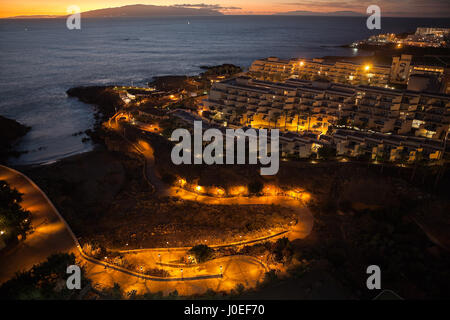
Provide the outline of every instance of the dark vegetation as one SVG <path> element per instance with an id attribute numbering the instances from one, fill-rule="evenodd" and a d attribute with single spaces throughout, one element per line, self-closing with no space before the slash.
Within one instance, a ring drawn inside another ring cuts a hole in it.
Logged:
<path id="1" fill-rule="evenodd" d="M 22 198 L 22 194 L 15 189 L 12 189 L 6 181 L 0 180 L 0 233 L 0 249 L 2 248 L 1 243 L 2 241 L 4 245 L 12 245 L 18 243 L 18 238 L 25 239 L 28 231 L 30 230 L 31 222 L 31 213 L 21 207 Z"/>
<path id="2" fill-rule="evenodd" d="M 172 75 L 174 76 L 162 76 L 154 77 L 153 79 L 148 85 L 155 88 L 156 90 L 161 91 L 175 92 L 180 91 L 180 88 L 183 88 L 186 84 L 188 77 L 184 75 L 180 76 Z"/>
<path id="3" fill-rule="evenodd" d="M 192 247 L 188 252 L 188 253 L 193 255 L 198 263 L 202 263 L 212 259 L 214 256 L 214 250 L 206 245 L 202 244 Z"/>
<path id="4" fill-rule="evenodd" d="M 4 300 L 57 300 L 77 299 L 87 294 L 88 290 L 70 290 L 67 288 L 66 281 L 69 275 L 66 272 L 67 266 L 76 264 L 74 254 L 55 254 L 50 256 L 47 260 L 37 265 L 33 266 L 30 270 L 18 273 L 15 277 L 2 284 L 0 288 L 0 298 Z M 84 269 L 81 272 L 81 288 L 85 288 L 90 286 L 90 280 L 84 277 Z"/>
<path id="5" fill-rule="evenodd" d="M 154 77 L 152 81 L 147 84 L 159 91 L 172 92 L 180 92 L 184 90 L 191 91 L 196 91 L 209 90 L 210 86 L 211 86 L 210 77 L 220 76 L 229 77 L 243 71 L 240 67 L 230 64 L 222 64 L 224 65 L 210 66 L 201 66 L 200 69 L 205 69 L 207 70 L 196 76 L 175 75 Z"/>
<path id="6" fill-rule="evenodd" d="M 262 192 L 264 185 L 261 181 L 253 181 L 248 184 L 248 189 L 250 194 L 258 194 Z"/>
<path id="7" fill-rule="evenodd" d="M 230 64 L 222 64 L 224 65 L 212 66 L 202 66 L 199 68 L 207 70 L 200 75 L 204 76 L 218 76 L 216 75 L 223 76 L 231 76 L 235 74 L 239 73 L 243 71 L 241 67 Z"/>
<path id="8" fill-rule="evenodd" d="M 103 214 L 119 191 L 124 187 L 132 188 L 142 188 L 146 183 L 141 180 L 142 174 L 139 160 L 127 157 L 120 153 L 109 152 L 102 150 L 97 150 L 92 152 L 67 158 L 49 166 L 42 166 L 29 169 L 26 173 L 43 189 L 66 219 L 75 233 L 80 234 L 81 230 L 95 230 L 96 226 L 92 222 Z M 109 142 L 114 145 L 113 141 Z"/>

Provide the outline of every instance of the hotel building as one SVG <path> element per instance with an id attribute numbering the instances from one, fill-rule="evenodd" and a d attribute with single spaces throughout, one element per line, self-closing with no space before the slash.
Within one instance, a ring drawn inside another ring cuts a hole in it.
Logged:
<path id="1" fill-rule="evenodd" d="M 366 132 L 352 130 L 338 129 L 333 134 L 333 140 L 335 144 L 337 155 L 353 157 L 366 157 L 371 160 L 403 161 L 410 162 L 422 160 L 436 160 L 441 158 L 444 148 L 444 144 L 440 141 L 423 138 Z"/>
<path id="2" fill-rule="evenodd" d="M 438 83 L 435 87 L 435 91 L 443 93 L 450 94 L 450 59 L 447 57 L 430 56 L 420 57 L 414 57 L 411 55 L 400 55 L 402 56 L 393 57 L 391 68 L 390 81 L 398 84 L 409 85 L 412 76 L 417 75 L 425 75 L 431 78 L 435 78 Z"/>
<path id="3" fill-rule="evenodd" d="M 289 78 L 294 74 L 296 69 L 298 65 L 298 59 L 285 60 L 274 57 L 270 57 L 268 58 L 255 60 L 249 68 L 249 72 L 251 76 L 257 79 L 263 80 L 278 81 L 283 81 Z"/>
<path id="4" fill-rule="evenodd" d="M 330 126 L 345 126 L 377 132 L 422 137 L 430 139 L 443 140 L 449 128 L 450 118 L 450 95 L 396 90 L 366 86 L 355 86 L 319 81 L 310 81 L 298 79 L 289 79 L 282 83 L 272 82 L 252 79 L 248 77 L 240 77 L 226 80 L 214 84 L 207 99 L 203 101 L 205 110 L 209 110 L 213 114 L 212 120 L 225 125 L 230 124 L 260 128 L 278 128 L 284 131 L 298 132 L 307 131 L 322 134 L 327 133 Z"/>
<path id="5" fill-rule="evenodd" d="M 333 63 L 326 62 L 322 59 L 299 59 L 283 60 L 273 57 L 254 61 L 249 70 L 249 75 L 253 78 L 260 80 L 278 81 L 282 82 L 290 78 L 304 79 L 306 80 L 327 79 L 333 82 L 344 84 L 357 85 L 361 84 L 384 87 L 388 85 L 391 71 L 389 66 L 380 66 L 368 64 L 361 64 L 350 62 L 340 61 Z"/>

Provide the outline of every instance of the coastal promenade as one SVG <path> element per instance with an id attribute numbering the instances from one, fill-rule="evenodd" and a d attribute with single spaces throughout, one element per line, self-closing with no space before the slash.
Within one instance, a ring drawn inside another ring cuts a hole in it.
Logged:
<path id="1" fill-rule="evenodd" d="M 25 209 L 30 211 L 32 215 L 32 233 L 28 235 L 25 241 L 20 242 L 18 246 L 11 250 L 0 255 L 0 283 L 2 283 L 10 278 L 17 272 L 30 269 L 34 265 L 46 260 L 49 255 L 60 252 L 70 252 L 75 250 L 76 246 L 74 240 L 74 236 L 69 229 L 47 197 L 34 182 L 24 175 L 13 169 L 0 165 L 0 180 L 5 180 L 13 187 L 23 194 L 23 201 L 21 205 Z"/>

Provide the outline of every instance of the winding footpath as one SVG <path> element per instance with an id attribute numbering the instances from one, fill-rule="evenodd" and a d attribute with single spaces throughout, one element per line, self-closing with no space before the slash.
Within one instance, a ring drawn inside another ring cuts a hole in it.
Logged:
<path id="1" fill-rule="evenodd" d="M 0 165 L 0 180 L 5 180 L 13 187 L 23 194 L 23 200 L 22 204 L 23 208 L 30 211 L 32 215 L 32 226 L 33 232 L 27 236 L 26 240 L 19 243 L 19 245 L 9 252 L 5 252 L 0 255 L 0 284 L 12 277 L 16 272 L 30 269 L 34 265 L 45 260 L 49 255 L 60 252 L 71 252 L 75 250 L 77 243 L 76 238 L 49 199 L 33 181 L 21 173 L 10 168 Z"/>
<path id="2" fill-rule="evenodd" d="M 32 227 L 34 231 L 18 246 L 11 251 L 0 255 L 0 284 L 12 277 L 16 272 L 28 269 L 34 265 L 43 261 L 51 254 L 59 252 L 74 252 L 87 270 L 87 276 L 99 287 L 110 287 L 117 282 L 126 293 L 135 290 L 139 293 L 154 293 L 160 291 L 167 294 L 175 290 L 182 295 L 202 294 L 209 289 L 217 291 L 234 289 L 239 283 L 252 287 L 262 280 L 268 268 L 262 261 L 253 257 L 240 255 L 223 257 L 190 267 L 171 264 L 186 254 L 188 248 L 154 248 L 119 251 L 132 258 L 137 265 L 141 264 L 146 268 L 155 268 L 167 270 L 171 274 L 167 277 L 146 276 L 145 269 L 138 273 L 88 256 L 83 252 L 77 239 L 67 223 L 42 190 L 30 179 L 18 171 L 0 165 L 0 180 L 4 180 L 23 194 L 23 207 L 32 213 Z M 170 187 L 162 182 L 155 169 L 154 151 L 148 142 L 143 140 L 133 143 L 123 136 L 142 156 L 144 161 L 143 172 L 146 179 L 158 196 L 170 196 L 210 204 L 277 204 L 295 209 L 299 216 L 297 224 L 292 229 L 255 239 L 246 239 L 245 241 L 221 245 L 216 247 L 240 246 L 274 239 L 285 236 L 292 240 L 304 238 L 311 232 L 313 225 L 313 218 L 308 209 L 304 207 L 300 201 L 284 196 L 218 198 L 198 194 L 176 187 Z M 108 122 L 111 129 L 121 129 L 117 121 L 118 113 Z M 113 125 L 111 120 L 116 120 Z"/>

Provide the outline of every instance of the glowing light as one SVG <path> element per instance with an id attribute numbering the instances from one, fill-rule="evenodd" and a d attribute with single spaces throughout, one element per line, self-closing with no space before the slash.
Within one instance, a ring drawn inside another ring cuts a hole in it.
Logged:
<path id="1" fill-rule="evenodd" d="M 371 65 L 366 65 L 364 68 L 365 71 L 369 71 L 371 67 L 369 66 Z"/>
<path id="2" fill-rule="evenodd" d="M 281 189 L 274 185 L 265 185 L 263 189 L 263 193 L 268 195 L 275 196 L 280 192 L 282 191 Z"/>
<path id="3" fill-rule="evenodd" d="M 225 191 L 221 188 L 217 187 L 212 189 L 212 193 L 218 196 L 223 196 L 225 195 Z"/>
<path id="4" fill-rule="evenodd" d="M 311 195 L 308 193 L 306 192 L 302 194 L 301 200 L 306 202 L 310 200 L 311 199 Z"/>
<path id="5" fill-rule="evenodd" d="M 243 186 L 238 186 L 230 188 L 229 193 L 230 194 L 234 196 L 240 196 L 244 195 L 248 193 L 248 191 L 247 187 Z"/>
<path id="6" fill-rule="evenodd" d="M 305 62 L 303 61 L 301 61 L 300 64 L 300 66 L 304 66 Z"/>

